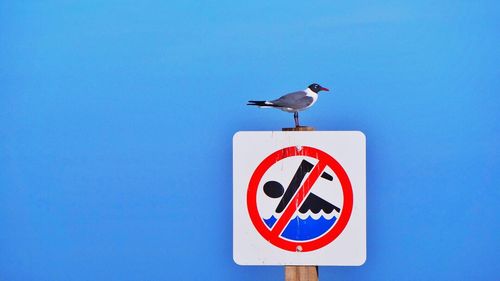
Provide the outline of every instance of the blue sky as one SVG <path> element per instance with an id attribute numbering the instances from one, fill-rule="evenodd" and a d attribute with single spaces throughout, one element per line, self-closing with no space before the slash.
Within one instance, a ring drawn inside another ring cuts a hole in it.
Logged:
<path id="1" fill-rule="evenodd" d="M 496 280 L 499 243 L 499 127 L 499 4 L 495 1 L 255 1 L 0 1 L 0 280 L 279 280 L 284 273 L 281 267 L 239 267 L 232 262 L 232 173 L 232 135 L 239 130 L 276 130 L 293 125 L 292 115 L 280 111 L 248 108 L 246 100 L 275 97 L 317 82 L 333 90 L 331 95 L 322 95 L 315 107 L 301 115 L 301 122 L 321 130 L 362 130 L 367 136 L 368 259 L 363 267 L 321 267 L 320 273 L 323 280 Z"/>

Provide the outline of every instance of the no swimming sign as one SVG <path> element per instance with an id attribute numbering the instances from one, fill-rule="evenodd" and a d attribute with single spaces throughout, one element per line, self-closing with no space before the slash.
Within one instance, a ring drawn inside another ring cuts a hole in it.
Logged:
<path id="1" fill-rule="evenodd" d="M 360 132 L 238 132 L 233 139 L 233 257 L 236 263 L 243 265 L 362 265 L 366 258 L 366 215 L 365 136 Z"/>

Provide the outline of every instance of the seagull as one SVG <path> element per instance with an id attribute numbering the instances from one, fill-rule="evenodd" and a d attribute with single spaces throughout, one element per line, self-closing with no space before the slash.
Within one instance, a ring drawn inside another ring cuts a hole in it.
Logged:
<path id="1" fill-rule="evenodd" d="M 293 92 L 285 95 L 277 99 L 268 101 L 253 101 L 255 100 L 248 101 L 247 105 L 257 106 L 261 108 L 276 108 L 286 112 L 294 112 L 294 119 L 296 127 L 300 127 L 299 122 L 299 117 L 298 112 L 306 109 L 310 107 L 317 101 L 318 97 L 318 93 L 321 91 L 329 91 L 329 89 L 323 87 L 316 83 L 312 83 L 314 84 L 309 85 L 305 90 Z"/>

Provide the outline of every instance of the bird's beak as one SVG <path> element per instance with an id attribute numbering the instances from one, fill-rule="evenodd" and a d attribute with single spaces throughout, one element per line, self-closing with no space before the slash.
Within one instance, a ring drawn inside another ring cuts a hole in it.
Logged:
<path id="1" fill-rule="evenodd" d="M 329 89 L 327 88 L 321 87 L 321 90 L 324 91 L 329 91 Z"/>

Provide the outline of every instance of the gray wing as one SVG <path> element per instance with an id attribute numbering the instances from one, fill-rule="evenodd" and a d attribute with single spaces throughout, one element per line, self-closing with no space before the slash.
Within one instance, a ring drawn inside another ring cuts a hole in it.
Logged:
<path id="1" fill-rule="evenodd" d="M 296 109 L 300 109 L 304 108 L 308 106 L 313 103 L 313 98 L 306 95 L 307 94 L 303 91 L 299 91 L 291 93 L 290 93 L 283 96 L 275 100 L 271 101 L 274 105 L 281 107 Z"/>

